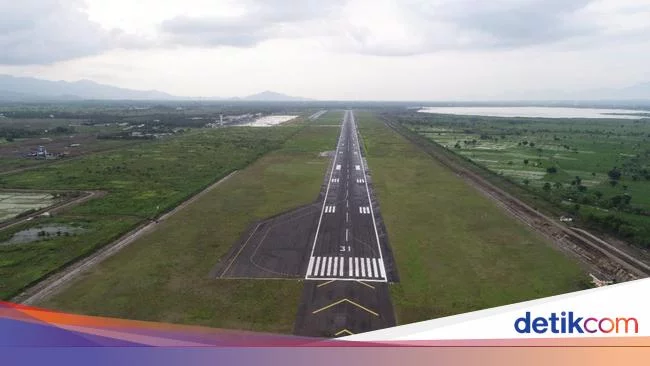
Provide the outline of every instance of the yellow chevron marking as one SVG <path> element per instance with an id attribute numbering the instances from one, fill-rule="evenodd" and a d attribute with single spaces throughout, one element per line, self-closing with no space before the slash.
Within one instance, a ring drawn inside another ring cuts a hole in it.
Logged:
<path id="1" fill-rule="evenodd" d="M 318 285 L 317 284 L 317 288 L 319 288 L 327 285 L 333 282 L 335 282 L 335 280 L 332 280 L 325 282 Z"/>
<path id="2" fill-rule="evenodd" d="M 347 333 L 347 335 L 351 335 L 355 334 L 347 329 L 344 329 L 340 331 L 335 334 L 335 336 L 338 336 L 342 334 Z"/>
<path id="3" fill-rule="evenodd" d="M 311 313 L 315 314 L 335 306 L 345 302 L 347 302 L 353 305 L 378 317 L 380 315 L 379 314 L 361 305 L 346 298 L 340 300 L 321 308 L 316 310 Z"/>
<path id="4" fill-rule="evenodd" d="M 375 287 L 369 284 L 362 281 L 357 281 L 359 280 L 355 281 L 361 284 L 374 290 L 375 288 Z"/>

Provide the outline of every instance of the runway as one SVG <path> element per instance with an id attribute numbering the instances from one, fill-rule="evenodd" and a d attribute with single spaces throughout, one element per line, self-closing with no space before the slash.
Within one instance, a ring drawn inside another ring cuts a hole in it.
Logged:
<path id="1" fill-rule="evenodd" d="M 305 274 L 305 280 L 360 280 L 372 282 L 388 282 L 390 278 L 380 239 L 373 201 L 371 197 L 366 166 L 361 151 L 354 114 L 350 111 L 346 111 L 343 121 L 337 147 L 330 170 L 324 199 Z"/>
<path id="2" fill-rule="evenodd" d="M 365 161 L 353 112 L 346 111 L 343 119 L 337 148 L 326 176 L 327 182 L 322 198 L 321 211 L 312 241 L 305 274 L 305 283 L 293 333 L 305 336 L 328 337 L 339 337 L 394 326 L 396 322 L 388 284 L 399 280 L 379 209 L 371 188 L 372 179 Z"/>
<path id="3" fill-rule="evenodd" d="M 390 297 L 389 284 L 399 280 L 378 205 L 372 190 L 372 177 L 368 170 L 353 111 L 346 111 L 341 124 L 341 131 L 317 200 L 313 203 L 252 224 L 250 228 L 213 269 L 212 276 L 216 278 L 261 279 L 287 279 L 304 280 L 304 286 L 294 328 L 294 334 L 321 337 L 336 337 L 388 327 L 395 325 L 394 311 Z"/>

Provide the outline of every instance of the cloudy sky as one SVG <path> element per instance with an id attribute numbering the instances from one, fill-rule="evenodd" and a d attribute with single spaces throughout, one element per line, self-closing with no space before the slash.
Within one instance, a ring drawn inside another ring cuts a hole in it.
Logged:
<path id="1" fill-rule="evenodd" d="M 134 89 L 157 89 L 181 96 L 237 96 L 267 90 L 320 99 L 419 100 L 545 96 L 558 91 L 577 91 L 598 88 L 622 87 L 650 80 L 650 0 L 226 0 L 0 0 L 0 73 L 70 81 L 85 79 Z"/>

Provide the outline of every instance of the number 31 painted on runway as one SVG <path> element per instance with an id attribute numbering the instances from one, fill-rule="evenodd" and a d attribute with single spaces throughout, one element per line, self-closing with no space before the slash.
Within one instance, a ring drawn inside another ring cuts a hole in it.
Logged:
<path id="1" fill-rule="evenodd" d="M 340 246 L 340 252 L 351 252 L 351 246 Z"/>

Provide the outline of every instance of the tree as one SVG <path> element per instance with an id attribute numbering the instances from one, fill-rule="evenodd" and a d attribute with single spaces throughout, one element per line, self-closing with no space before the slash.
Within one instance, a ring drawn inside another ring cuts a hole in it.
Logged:
<path id="1" fill-rule="evenodd" d="M 583 185 L 578 185 L 578 191 L 583 192 L 585 192 L 587 189 L 587 187 Z"/>
<path id="2" fill-rule="evenodd" d="M 608 176 L 609 176 L 611 180 L 619 180 L 621 177 L 621 171 L 615 167 L 613 169 L 608 172 Z"/>
<path id="3" fill-rule="evenodd" d="M 563 186 L 561 182 L 556 182 L 555 181 L 554 186 L 556 189 L 561 189 Z"/>
<path id="4" fill-rule="evenodd" d="M 529 185 L 530 182 L 529 179 L 524 179 L 523 182 L 525 185 Z"/>
<path id="5" fill-rule="evenodd" d="M 547 182 L 543 185 L 543 189 L 548 192 L 549 191 L 551 190 L 551 184 L 548 182 Z"/>
<path id="6" fill-rule="evenodd" d="M 603 195 L 603 193 L 599 191 L 594 191 L 594 195 L 599 199 L 601 199 Z"/>
<path id="7" fill-rule="evenodd" d="M 528 165 L 529 164 L 529 160 L 528 159 L 524 159 L 524 161 L 523 161 L 525 165 Z"/>
<path id="8" fill-rule="evenodd" d="M 609 182 L 612 187 L 615 187 L 618 183 L 618 181 L 614 180 L 610 180 Z"/>
<path id="9" fill-rule="evenodd" d="M 547 168 L 547 173 L 553 174 L 557 173 L 558 169 L 554 166 Z"/>

